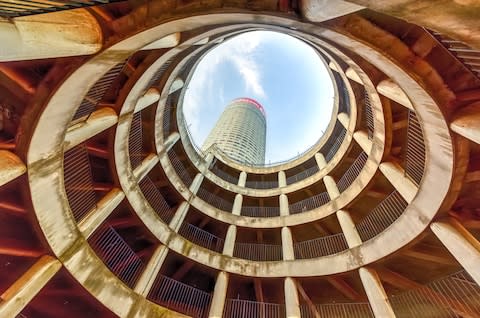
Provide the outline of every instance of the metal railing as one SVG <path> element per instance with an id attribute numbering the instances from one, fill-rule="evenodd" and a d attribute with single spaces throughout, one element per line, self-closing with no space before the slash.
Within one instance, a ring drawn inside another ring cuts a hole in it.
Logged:
<path id="1" fill-rule="evenodd" d="M 90 114 L 94 111 L 98 104 L 102 99 L 114 80 L 115 80 L 122 70 L 126 62 L 126 61 L 117 64 L 107 72 L 90 88 L 76 112 L 73 117 L 72 121 L 74 121 Z"/>
<path id="2" fill-rule="evenodd" d="M 366 126 L 368 134 L 368 139 L 373 139 L 374 131 L 374 120 L 372 108 L 369 95 L 367 91 L 365 89 L 364 92 L 364 97 L 365 95 L 364 102 L 364 113 Z"/>
<path id="3" fill-rule="evenodd" d="M 226 200 L 210 192 L 209 192 L 203 188 L 201 188 L 198 190 L 196 195 L 204 201 L 217 208 L 224 211 L 228 212 L 232 212 L 233 205 L 231 201 Z"/>
<path id="4" fill-rule="evenodd" d="M 398 294 L 389 297 L 393 309 L 397 317 L 401 318 L 414 317 L 450 318 L 467 317 L 479 317 L 480 309 L 480 288 L 469 275 L 463 270 L 454 274 L 434 281 L 421 287 Z"/>
<path id="5" fill-rule="evenodd" d="M 354 181 L 356 179 L 367 162 L 368 156 L 365 152 L 362 151 L 358 157 L 357 157 L 353 163 L 343 175 L 337 183 L 338 191 L 339 189 L 340 193 L 346 190 Z"/>
<path id="6" fill-rule="evenodd" d="M 142 125 L 142 121 L 141 112 L 136 112 L 133 116 L 131 125 L 129 133 L 128 145 L 130 162 L 133 170 L 139 166 L 140 166 L 144 158 L 146 157 L 144 151 L 143 146 Z"/>
<path id="7" fill-rule="evenodd" d="M 223 239 L 212 234 L 200 228 L 189 223 L 183 223 L 178 233 L 191 242 L 216 252 L 222 252 L 224 244 L 224 240 Z"/>
<path id="8" fill-rule="evenodd" d="M 269 189 L 278 188 L 279 185 L 278 180 L 264 180 L 266 181 L 260 180 L 247 180 L 245 184 L 245 186 L 248 188 L 259 189 Z"/>
<path id="9" fill-rule="evenodd" d="M 338 123 L 339 126 L 335 127 L 335 128 L 329 140 L 326 145 L 322 148 L 322 153 L 326 153 L 325 158 L 326 162 L 330 162 L 337 152 L 343 142 L 345 138 L 346 133 L 346 129 Z"/>
<path id="10" fill-rule="evenodd" d="M 163 63 L 162 65 L 155 73 L 149 81 L 146 87 L 147 89 L 151 87 L 156 85 L 170 65 L 173 59 L 174 58 L 170 58 L 170 59 Z"/>
<path id="11" fill-rule="evenodd" d="M 277 207 L 268 207 L 262 206 L 264 207 L 256 206 L 242 206 L 241 210 L 241 214 L 242 216 L 255 217 L 273 217 L 280 216 L 280 209 L 277 205 Z"/>
<path id="12" fill-rule="evenodd" d="M 287 185 L 303 180 L 313 175 L 319 171 L 319 168 L 315 161 L 315 164 L 311 167 L 300 172 L 294 175 L 287 177 L 286 180 Z"/>
<path id="13" fill-rule="evenodd" d="M 369 303 L 334 303 L 330 304 L 314 304 L 315 311 L 317 312 L 320 317 L 329 318 L 373 318 L 374 316 L 371 308 Z M 301 318 L 313 318 L 317 317 L 311 308 L 308 305 L 304 304 L 300 306 Z"/>
<path id="14" fill-rule="evenodd" d="M 414 111 L 409 110 L 408 115 L 407 143 L 406 149 L 405 162 L 405 174 L 413 181 L 418 185 L 419 185 L 423 176 L 425 165 L 425 146 L 424 142 L 422 129 L 419 122 L 417 117 Z"/>
<path id="15" fill-rule="evenodd" d="M 80 144 L 64 153 L 64 171 L 64 179 L 65 189 L 70 207 L 75 220 L 78 222 L 82 220 L 90 210 L 96 207 L 97 201 L 94 188 L 89 156 L 85 144 Z"/>
<path id="16" fill-rule="evenodd" d="M 289 210 L 290 214 L 294 214 L 312 210 L 326 204 L 330 201 L 330 198 L 327 192 L 323 192 L 321 193 L 320 193 L 300 201 L 293 203 L 289 205 Z"/>
<path id="17" fill-rule="evenodd" d="M 162 220 L 167 224 L 169 224 L 175 214 L 176 210 L 169 205 L 165 199 L 162 194 L 151 179 L 147 175 L 138 183 L 139 187 L 147 201 Z"/>
<path id="18" fill-rule="evenodd" d="M 440 33 L 432 31 L 427 31 L 432 33 L 435 38 L 454 56 L 465 65 L 465 67 L 469 70 L 476 76 L 480 79 L 480 50 L 471 47 L 464 43 L 450 38 Z"/>
<path id="19" fill-rule="evenodd" d="M 148 295 L 148 299 L 149 299 L 160 305 L 192 317 L 207 317 L 211 301 L 211 294 L 186 284 L 160 274 L 156 279 Z"/>
<path id="20" fill-rule="evenodd" d="M 356 228 L 363 242 L 370 240 L 386 229 L 397 220 L 404 211 L 408 205 L 408 204 L 399 193 L 395 190 L 375 207 L 371 212 L 356 225 Z"/>
<path id="21" fill-rule="evenodd" d="M 56 0 L 18 0 L 14 1 L 2 1 L 0 4 L 0 17 L 12 18 L 14 17 L 32 15 L 74 9 L 99 5 L 122 1 L 123 0 L 92 0 L 84 1 L 78 0 L 74 1 Z"/>
<path id="22" fill-rule="evenodd" d="M 173 107 L 174 109 L 173 102 L 173 94 L 170 94 L 167 98 L 164 105 L 163 120 L 163 126 L 162 124 L 163 130 L 163 134 L 164 138 L 166 138 L 170 135 L 172 126 L 171 123 L 172 119 L 171 118 Z"/>
<path id="23" fill-rule="evenodd" d="M 246 243 L 235 243 L 233 255 L 235 257 L 256 261 L 279 261 L 283 259 L 283 253 L 281 245 L 268 244 Z"/>
<path id="24" fill-rule="evenodd" d="M 311 240 L 300 242 L 295 242 L 293 246 L 296 259 L 307 259 L 330 255 L 346 250 L 348 247 L 345 237 L 343 233 L 339 233 L 337 234 L 320 237 Z"/>
<path id="25" fill-rule="evenodd" d="M 237 177 L 233 176 L 217 167 L 218 166 L 213 166 L 211 169 L 212 172 L 219 177 L 224 180 L 228 182 L 236 185 L 238 182 L 238 175 Z"/>
<path id="26" fill-rule="evenodd" d="M 140 258 L 115 230 L 111 226 L 106 226 L 98 229 L 88 240 L 90 245 L 105 264 L 115 275 L 131 288 L 133 288 L 137 280 L 143 271 L 144 265 Z"/>
<path id="27" fill-rule="evenodd" d="M 168 153 L 168 157 L 175 171 L 186 187 L 188 187 L 192 184 L 193 180 L 193 177 L 189 174 L 187 169 L 183 163 L 181 162 L 176 153 L 172 148 Z"/>
<path id="28" fill-rule="evenodd" d="M 245 318 L 249 317 L 254 318 L 260 317 L 265 318 L 282 318 L 286 317 L 285 304 L 279 304 L 260 302 L 238 299 L 226 299 L 224 308 L 223 317 L 228 318 Z"/>

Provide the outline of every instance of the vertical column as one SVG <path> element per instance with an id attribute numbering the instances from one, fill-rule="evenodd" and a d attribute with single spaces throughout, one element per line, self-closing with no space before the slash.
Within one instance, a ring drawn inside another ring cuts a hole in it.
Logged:
<path id="1" fill-rule="evenodd" d="M 243 196 L 240 194 L 236 194 L 234 201 L 234 202 L 232 210 L 232 214 L 235 215 L 239 215 L 241 214 L 241 210 L 243 202 Z"/>
<path id="2" fill-rule="evenodd" d="M 235 225 L 229 225 L 226 236 L 223 251 L 223 255 L 229 256 L 233 256 L 233 254 L 236 238 L 236 234 L 237 230 Z"/>
<path id="3" fill-rule="evenodd" d="M 367 132 L 363 130 L 358 130 L 360 131 L 356 131 L 353 135 L 353 137 L 355 140 L 360 146 L 364 151 L 365 153 L 369 154 L 373 145 L 371 140 L 369 139 L 368 134 Z"/>
<path id="4" fill-rule="evenodd" d="M 202 164 L 200 168 L 203 173 L 209 169 L 214 159 L 215 158 L 213 153 L 211 151 L 210 154 L 209 152 L 205 158 L 204 163 L 205 164 Z"/>
<path id="5" fill-rule="evenodd" d="M 180 136 L 178 132 L 174 132 L 170 134 L 164 142 L 162 146 L 163 147 L 158 148 L 157 151 L 159 155 L 162 153 L 168 153 L 173 147 L 180 138 Z"/>
<path id="6" fill-rule="evenodd" d="M 291 277 L 286 277 L 284 283 L 285 302 L 286 312 L 286 318 L 301 318 L 298 294 L 295 282 Z"/>
<path id="7" fill-rule="evenodd" d="M 217 277 L 209 313 L 209 318 L 221 318 L 223 314 L 224 306 L 227 292 L 228 284 L 228 274 L 225 272 L 220 272 Z"/>
<path id="8" fill-rule="evenodd" d="M 397 164 L 393 162 L 382 162 L 379 167 L 380 170 L 389 181 L 408 203 L 411 203 L 417 192 L 418 188 L 409 178 L 405 176 L 405 173 L 402 167 Z"/>
<path id="9" fill-rule="evenodd" d="M 392 308 L 382 284 L 379 278 L 377 273 L 372 269 L 363 267 L 359 269 L 360 277 L 368 298 L 373 311 L 376 318 L 396 318 Z"/>
<path id="10" fill-rule="evenodd" d="M 165 245 L 161 245 L 156 249 L 145 268 L 142 274 L 137 282 L 135 286 L 134 291 L 145 297 L 147 296 L 155 280 L 168 253 L 168 249 Z"/>
<path id="11" fill-rule="evenodd" d="M 201 173 L 197 173 L 197 174 L 194 179 L 192 183 L 189 188 L 190 192 L 195 195 L 200 187 L 203 181 L 204 177 L 205 176 Z"/>
<path id="12" fill-rule="evenodd" d="M 285 172 L 283 171 L 279 171 L 278 174 L 278 181 L 279 187 L 285 187 L 287 185 Z"/>
<path id="13" fill-rule="evenodd" d="M 245 187 L 247 177 L 247 173 L 245 171 L 241 171 L 238 182 L 238 186 L 243 187 Z"/>
<path id="14" fill-rule="evenodd" d="M 294 260 L 295 258 L 293 244 L 293 240 L 292 236 L 291 231 L 288 227 L 282 227 L 281 233 L 282 243 L 283 260 Z"/>
<path id="15" fill-rule="evenodd" d="M 480 285 L 480 243 L 457 219 L 450 218 L 445 221 L 435 222 L 430 225 L 430 227 L 433 232 L 439 239 L 442 243 L 479 285 Z"/>
<path id="16" fill-rule="evenodd" d="M 348 129 L 349 123 L 349 115 L 345 113 L 341 112 L 343 113 L 339 113 L 337 117 L 339 122 L 344 126 L 344 128 Z"/>
<path id="17" fill-rule="evenodd" d="M 327 166 L 327 163 L 325 158 L 323 154 L 319 152 L 315 154 L 315 159 L 318 166 L 320 170 L 321 170 Z"/>
<path id="18" fill-rule="evenodd" d="M 340 210 L 338 211 L 337 211 L 336 215 L 345 237 L 349 248 L 351 248 L 362 244 L 362 241 L 351 217 L 349 212 L 344 210 Z"/>
<path id="19" fill-rule="evenodd" d="M 16 317 L 22 310 L 37 294 L 61 268 L 62 264 L 56 259 L 50 256 L 47 255 L 43 256 L 25 273 L 1 295 L 3 302 L 0 302 L 0 317 Z"/>
<path id="20" fill-rule="evenodd" d="M 184 201 L 180 205 L 177 209 L 174 216 L 173 217 L 169 224 L 169 226 L 173 231 L 178 232 L 183 221 L 188 211 L 190 206 L 188 202 Z"/>
<path id="21" fill-rule="evenodd" d="M 288 216 L 289 214 L 289 208 L 288 197 L 284 194 L 280 194 L 279 199 L 280 215 L 283 216 Z"/>
<path id="22" fill-rule="evenodd" d="M 337 185 L 335 181 L 331 176 L 328 175 L 323 178 L 323 179 L 326 189 L 329 195 L 331 200 L 335 199 L 336 198 L 340 195 Z"/>

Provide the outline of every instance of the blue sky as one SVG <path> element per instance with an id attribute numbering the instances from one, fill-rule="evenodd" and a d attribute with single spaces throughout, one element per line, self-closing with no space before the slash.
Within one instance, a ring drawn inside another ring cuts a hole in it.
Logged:
<path id="1" fill-rule="evenodd" d="M 195 143 L 201 146 L 227 104 L 235 98 L 244 97 L 253 98 L 263 105 L 267 114 L 267 136 L 266 163 L 272 163 L 292 158 L 314 144 L 320 137 L 330 121 L 333 98 L 333 87 L 325 65 L 311 48 L 299 40 L 288 35 L 267 31 L 255 31 L 240 35 L 222 43 L 208 53 L 198 65 L 187 88 L 184 100 L 184 113 Z"/>

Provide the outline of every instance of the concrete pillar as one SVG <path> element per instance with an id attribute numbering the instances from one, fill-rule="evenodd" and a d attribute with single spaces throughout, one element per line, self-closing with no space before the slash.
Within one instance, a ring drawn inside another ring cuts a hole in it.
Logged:
<path id="1" fill-rule="evenodd" d="M 50 280 L 60 269 L 63 265 L 57 259 L 47 255 L 44 255 L 6 290 L 1 296 L 2 301 L 0 303 L 0 317 L 16 317 L 22 310 Z"/>
<path id="2" fill-rule="evenodd" d="M 87 120 L 76 124 L 68 128 L 65 136 L 64 151 L 66 151 L 85 141 L 103 131 L 111 127 L 117 123 L 118 117 L 116 113 L 112 108 L 108 107 L 104 107 L 95 111 L 89 116 Z"/>
<path id="3" fill-rule="evenodd" d="M 160 93 L 157 88 L 149 88 L 142 97 L 139 98 L 136 104 L 134 112 L 136 113 L 144 109 L 149 106 L 158 101 L 160 97 Z"/>
<path id="4" fill-rule="evenodd" d="M 457 220 L 453 218 L 450 218 L 446 220 L 432 223 L 430 227 L 433 232 L 439 239 L 442 243 L 476 282 L 476 283 L 480 285 L 480 242 Z"/>
<path id="5" fill-rule="evenodd" d="M 241 210 L 243 202 L 243 196 L 240 194 L 236 194 L 234 201 L 233 207 L 232 210 L 232 214 L 236 215 L 240 215 L 241 214 Z"/>
<path id="6" fill-rule="evenodd" d="M 190 205 L 188 202 L 185 201 L 180 204 L 175 213 L 175 214 L 169 224 L 169 226 L 173 231 L 178 233 L 178 232 L 189 209 Z"/>
<path id="7" fill-rule="evenodd" d="M 320 170 L 321 170 L 327 166 L 327 163 L 325 158 L 323 154 L 319 152 L 315 154 L 315 159 L 318 166 Z"/>
<path id="8" fill-rule="evenodd" d="M 377 91 L 384 96 L 400 104 L 409 109 L 414 110 L 413 106 L 411 102 L 408 97 L 398 84 L 389 79 L 380 82 L 377 86 Z"/>
<path id="9" fill-rule="evenodd" d="M 450 124 L 450 128 L 455 132 L 468 139 L 480 145 L 480 102 L 475 103 L 470 105 L 462 108 L 457 112 L 455 114 L 453 120 Z"/>
<path id="10" fill-rule="evenodd" d="M 7 150 L 0 150 L 0 186 L 1 186 L 11 181 L 25 173 L 27 169 L 25 165 L 20 158 L 13 153 Z"/>
<path id="11" fill-rule="evenodd" d="M 157 247 L 137 282 L 135 286 L 134 291 L 143 296 L 146 297 L 151 289 L 154 282 L 168 253 L 168 248 L 164 245 L 160 245 L 162 246 Z"/>
<path id="12" fill-rule="evenodd" d="M 183 79 L 179 78 L 176 78 L 172 83 L 170 86 L 169 90 L 169 94 L 171 94 L 179 90 L 179 89 L 183 88 L 184 84 L 184 83 Z"/>
<path id="13" fill-rule="evenodd" d="M 310 0 L 306 1 L 300 1 L 300 10 L 302 14 L 308 21 L 315 22 L 320 22 L 328 20 L 345 15 L 363 9 L 363 7 L 346 1 L 340 0 Z"/>
<path id="14" fill-rule="evenodd" d="M 340 193 L 336 184 L 335 180 L 331 176 L 327 175 L 328 176 L 324 176 L 323 181 L 325 185 L 327 191 L 329 195 L 331 200 L 335 199 L 336 198 L 340 195 Z"/>
<path id="15" fill-rule="evenodd" d="M 279 198 L 280 216 L 287 216 L 290 214 L 289 211 L 289 206 L 288 197 L 284 194 L 280 194 Z"/>
<path id="16" fill-rule="evenodd" d="M 200 187 L 203 181 L 204 177 L 205 176 L 201 173 L 197 173 L 197 174 L 192 182 L 192 183 L 189 188 L 190 192 L 195 195 Z"/>
<path id="17" fill-rule="evenodd" d="M 361 147 L 366 154 L 369 154 L 371 150 L 372 146 L 372 141 L 369 139 L 368 134 L 366 131 L 360 130 L 358 131 L 356 131 L 353 135 L 353 137 L 355 140 Z"/>
<path id="18" fill-rule="evenodd" d="M 346 113 L 342 112 L 337 115 L 338 120 L 344 127 L 344 128 L 348 129 L 349 125 L 349 120 L 350 122 L 349 115 Z"/>
<path id="19" fill-rule="evenodd" d="M 101 27 L 93 16 L 85 9 L 76 9 L 22 17 L 17 17 L 10 20 L 4 19 L 0 20 L 0 37 L 2 40 L 2 44 L 0 48 L 0 62 L 39 59 L 73 56 L 87 55 L 97 53 L 102 47 L 103 37 Z"/>
<path id="20" fill-rule="evenodd" d="M 371 306 L 374 314 L 376 318 L 396 318 L 392 308 L 382 284 L 379 278 L 377 273 L 372 269 L 363 267 L 359 269 L 360 277 L 364 288 Z"/>
<path id="21" fill-rule="evenodd" d="M 219 272 L 216 282 L 213 294 L 212 300 L 208 317 L 213 318 L 221 318 L 223 314 L 224 306 L 227 292 L 228 284 L 228 274 L 225 272 Z"/>
<path id="22" fill-rule="evenodd" d="M 240 175 L 239 176 L 238 184 L 237 185 L 241 187 L 245 187 L 247 177 L 247 173 L 245 171 L 241 171 Z"/>
<path id="23" fill-rule="evenodd" d="M 285 187 L 287 185 L 285 172 L 283 171 L 279 171 L 278 174 L 278 181 L 279 187 Z"/>
<path id="24" fill-rule="evenodd" d="M 380 170 L 389 181 L 408 203 L 411 203 L 417 192 L 418 188 L 409 178 L 405 176 L 405 173 L 402 167 L 397 164 L 393 162 L 382 162 L 379 167 Z"/>
<path id="25" fill-rule="evenodd" d="M 223 252 L 222 254 L 228 256 L 233 256 L 233 254 L 236 238 L 236 233 L 237 231 L 236 226 L 231 224 L 232 225 L 229 225 L 225 239 L 224 245 Z"/>
<path id="26" fill-rule="evenodd" d="M 300 312 L 299 299 L 295 281 L 290 277 L 286 277 L 284 281 L 285 304 L 286 312 L 286 318 L 301 318 Z"/>
<path id="27" fill-rule="evenodd" d="M 154 49 L 171 48 L 177 46 L 180 42 L 181 37 L 181 33 L 180 32 L 176 32 L 154 41 L 140 49 L 143 50 L 150 50 Z"/>
<path id="28" fill-rule="evenodd" d="M 281 233 L 282 243 L 283 260 L 294 260 L 295 258 L 293 244 L 293 240 L 292 236 L 291 231 L 288 227 L 282 227 Z"/>
<path id="29" fill-rule="evenodd" d="M 166 153 L 171 150 L 171 149 L 176 143 L 180 138 L 180 134 L 177 132 L 172 132 L 164 142 L 162 146 L 157 149 L 157 151 L 159 155 L 165 153 Z"/>
<path id="30" fill-rule="evenodd" d="M 121 189 L 115 188 L 110 191 L 97 203 L 95 208 L 90 211 L 86 216 L 86 217 L 79 222 L 78 226 L 84 237 L 87 238 L 100 226 L 125 197 L 124 193 Z"/>
<path id="31" fill-rule="evenodd" d="M 215 157 L 213 153 L 211 152 L 207 154 L 204 160 L 204 162 L 201 166 L 200 168 L 203 173 L 205 173 L 210 167 Z"/>
<path id="32" fill-rule="evenodd" d="M 140 182 L 153 168 L 159 161 L 158 155 L 154 154 L 149 154 L 142 162 L 133 172 L 135 178 L 136 178 L 137 182 Z"/>
<path id="33" fill-rule="evenodd" d="M 364 84 L 359 76 L 356 71 L 349 67 L 345 72 L 346 77 L 362 85 L 364 85 Z"/>
<path id="34" fill-rule="evenodd" d="M 350 248 L 357 246 L 362 244 L 362 241 L 360 237 L 353 221 L 351 217 L 349 212 L 344 210 L 339 210 L 336 214 L 338 220 L 343 232 L 349 247 Z"/>

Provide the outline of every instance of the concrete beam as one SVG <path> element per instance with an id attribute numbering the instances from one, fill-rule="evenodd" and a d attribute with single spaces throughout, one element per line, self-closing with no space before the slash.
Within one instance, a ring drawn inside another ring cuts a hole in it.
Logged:
<path id="1" fill-rule="evenodd" d="M 454 118 L 450 124 L 450 128 L 455 132 L 468 139 L 480 145 L 480 102 L 476 102 L 468 106 L 462 108 L 454 114 Z"/>
<path id="2" fill-rule="evenodd" d="M 370 154 L 373 144 L 371 140 L 369 139 L 368 134 L 366 131 L 362 130 L 357 130 L 359 131 L 354 132 L 353 136 L 354 140 L 358 143 L 366 154 Z"/>
<path id="3" fill-rule="evenodd" d="M 348 78 L 362 85 L 364 85 L 364 84 L 357 72 L 352 68 L 350 67 L 346 70 L 345 74 L 347 77 Z"/>
<path id="4" fill-rule="evenodd" d="M 302 15 L 310 21 L 315 22 L 320 22 L 328 20 L 354 12 L 361 10 L 364 7 L 354 4 L 350 3 L 346 1 L 338 0 L 309 0 L 300 2 L 300 7 Z"/>
<path id="5" fill-rule="evenodd" d="M 0 186 L 1 186 L 15 179 L 25 173 L 27 169 L 25 165 L 20 158 L 13 153 L 9 151 L 5 150 L 0 150 Z"/>
<path id="6" fill-rule="evenodd" d="M 149 154 L 142 162 L 133 172 L 134 175 L 138 183 L 139 182 L 154 168 L 153 167 L 159 162 L 159 157 L 155 154 Z"/>
<path id="7" fill-rule="evenodd" d="M 162 265 L 165 260 L 168 253 L 168 248 L 164 245 L 160 245 L 162 246 L 157 247 L 141 275 L 134 288 L 134 291 L 143 296 L 146 297 L 150 291 L 157 276 L 160 271 Z"/>

